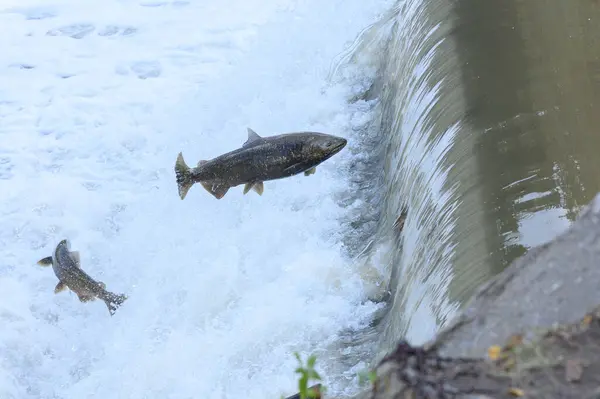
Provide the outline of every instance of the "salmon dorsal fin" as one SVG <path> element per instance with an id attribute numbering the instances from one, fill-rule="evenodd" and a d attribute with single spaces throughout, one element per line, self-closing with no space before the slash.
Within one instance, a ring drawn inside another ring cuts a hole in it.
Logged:
<path id="1" fill-rule="evenodd" d="M 247 146 L 257 141 L 262 139 L 262 137 L 258 135 L 255 131 L 248 127 L 247 129 L 248 135 L 248 137 L 246 141 L 243 145 L 243 146 Z"/>

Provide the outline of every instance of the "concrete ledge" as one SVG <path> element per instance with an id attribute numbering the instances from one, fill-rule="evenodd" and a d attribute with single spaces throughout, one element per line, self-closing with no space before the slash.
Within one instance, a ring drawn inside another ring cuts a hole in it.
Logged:
<path id="1" fill-rule="evenodd" d="M 534 248 L 478 290 L 459 316 L 437 334 L 435 338 L 422 347 L 412 347 L 409 343 L 400 342 L 396 350 L 381 361 L 377 368 L 378 379 L 371 392 L 365 392 L 359 397 L 384 398 L 497 398 L 522 396 L 529 398 L 600 398 L 600 307 L 600 232 L 600 194 L 597 195 L 568 230 L 547 244 Z M 489 357 L 490 351 L 498 360 L 493 362 Z"/>

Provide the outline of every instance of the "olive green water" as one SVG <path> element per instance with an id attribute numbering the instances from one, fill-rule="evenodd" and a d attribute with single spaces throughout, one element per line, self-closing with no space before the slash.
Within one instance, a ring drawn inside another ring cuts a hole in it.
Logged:
<path id="1" fill-rule="evenodd" d="M 362 259 L 370 277 L 375 269 L 390 292 L 388 309 L 378 325 L 379 356 L 403 336 L 417 342 L 425 341 L 462 306 L 480 284 L 484 283 L 533 246 L 548 241 L 568 227 L 580 208 L 591 200 L 600 187 L 600 3 L 593 1 L 527 0 L 484 2 L 478 0 L 442 1 L 406 0 L 397 4 L 393 15 L 372 30 L 390 29 L 375 51 L 373 44 L 359 46 L 354 59 L 367 58 L 377 66 L 379 78 L 368 96 L 377 98 L 378 117 L 371 127 L 370 135 L 381 138 L 377 147 L 369 146 L 374 159 L 383 159 L 377 189 L 381 195 L 378 223 L 372 234 L 375 240 Z M 402 235 L 393 232 L 392 225 L 405 205 L 410 209 Z M 364 35 L 371 40 L 377 32 Z"/>
<path id="2" fill-rule="evenodd" d="M 500 271 L 529 248 L 551 239 L 571 222 L 581 206 L 587 204 L 600 189 L 600 130 L 600 40 L 600 8 L 596 2 L 588 1 L 571 2 L 531 0 L 485 3 L 468 0 L 459 2 L 455 8 L 458 24 L 452 36 L 456 42 L 466 103 L 465 121 L 476 136 L 473 151 L 476 159 L 477 181 L 481 194 L 484 245 L 488 254 L 483 275 L 487 278 Z M 464 283 L 457 278 L 450 286 L 449 295 L 462 302 L 473 292 L 473 285 L 466 277 Z M 464 276 L 470 272 L 457 259 L 454 268 Z"/>

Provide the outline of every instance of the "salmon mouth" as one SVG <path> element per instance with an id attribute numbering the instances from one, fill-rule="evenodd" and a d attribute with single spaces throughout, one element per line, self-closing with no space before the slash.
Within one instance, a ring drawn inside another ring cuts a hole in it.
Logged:
<path id="1" fill-rule="evenodd" d="M 347 144 L 347 140 L 345 139 L 341 139 L 344 141 L 341 141 L 338 145 L 334 147 L 334 151 L 337 152 L 344 148 Z"/>
<path id="2" fill-rule="evenodd" d="M 329 148 L 325 155 L 321 161 L 322 162 L 332 157 L 339 152 L 346 146 L 347 142 L 344 138 L 343 141 L 338 142 L 334 147 Z"/>
<path id="3" fill-rule="evenodd" d="M 345 139 L 340 139 L 338 143 L 332 148 L 330 149 L 329 154 L 330 156 L 335 154 L 342 150 L 347 144 L 347 140 Z"/>

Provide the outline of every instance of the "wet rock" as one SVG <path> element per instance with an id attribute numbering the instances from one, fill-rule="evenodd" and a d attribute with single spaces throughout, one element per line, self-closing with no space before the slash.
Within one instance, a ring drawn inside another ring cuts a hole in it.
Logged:
<path id="1" fill-rule="evenodd" d="M 360 398 L 508 398 L 515 397 L 536 398 L 600 398 L 600 261 L 600 195 L 599 193 L 568 230 L 547 244 L 532 249 L 492 280 L 479 289 L 461 313 L 432 340 L 421 347 L 414 347 L 402 340 L 396 349 L 381 361 L 376 369 L 377 379 L 371 390 L 362 392 Z"/>
<path id="2" fill-rule="evenodd" d="M 383 359 L 376 370 L 377 378 L 368 397 L 375 399 L 400 398 L 512 398 L 516 397 L 537 398 L 594 398 L 600 391 L 600 305 L 574 323 L 544 330 L 527 339 L 521 334 L 512 335 L 503 345 L 494 345 L 489 348 L 487 356 L 467 358 L 457 356 L 443 357 L 437 345 L 414 347 L 403 340 L 394 351 Z"/>

